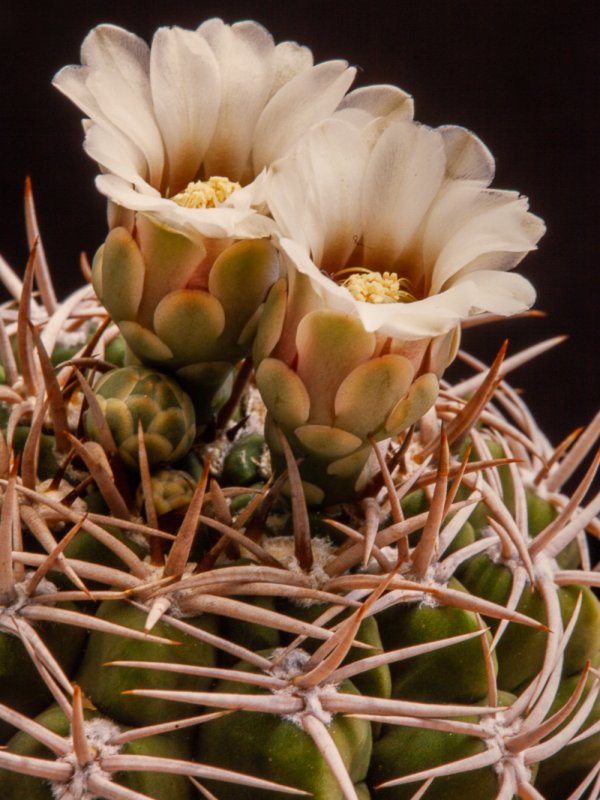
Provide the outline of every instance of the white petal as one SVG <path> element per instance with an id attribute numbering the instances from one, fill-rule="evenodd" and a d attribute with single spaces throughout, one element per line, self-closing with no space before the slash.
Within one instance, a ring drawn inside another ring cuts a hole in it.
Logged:
<path id="1" fill-rule="evenodd" d="M 540 219 L 528 212 L 527 198 L 520 198 L 513 192 L 504 192 L 478 189 L 477 184 L 462 183 L 448 188 L 440 202 L 440 206 L 433 210 L 424 234 L 426 258 L 434 259 L 433 249 L 440 248 L 435 258 L 430 292 L 439 292 L 450 278 L 467 269 L 482 256 L 490 254 L 508 254 L 507 258 L 494 258 L 493 264 L 488 259 L 487 266 L 502 269 L 508 269 L 518 262 L 523 254 L 533 249 L 544 231 L 544 226 Z M 437 241 L 434 247 L 427 243 L 428 239 Z M 479 262 L 469 269 L 479 269 Z"/>
<path id="2" fill-rule="evenodd" d="M 90 67 L 86 85 L 104 116 L 135 143 L 144 154 L 147 162 L 150 182 L 156 187 L 160 186 L 164 163 L 164 153 L 163 144 L 153 111 L 148 75 L 149 67 L 149 51 L 147 45 L 138 37 L 113 25 L 100 25 L 89 34 L 82 47 L 82 61 Z"/>
<path id="3" fill-rule="evenodd" d="M 303 139 L 292 155 L 276 163 L 271 171 L 267 191 L 267 202 L 275 219 L 285 235 L 305 245 L 312 255 L 312 259 L 321 269 L 336 271 L 342 268 L 355 248 L 361 234 L 361 226 L 359 197 L 368 151 L 358 129 L 340 120 L 330 119 L 313 128 Z"/>
<path id="4" fill-rule="evenodd" d="M 196 33 L 178 28 L 161 28 L 156 33 L 152 41 L 150 68 L 151 91 L 155 111 L 169 159 L 169 174 L 167 192 L 171 197 L 196 178 L 204 155 L 215 129 L 220 98 L 220 77 L 217 63 L 213 53 L 205 40 Z"/>
<path id="5" fill-rule="evenodd" d="M 368 332 L 376 332 L 399 339 L 410 340 L 447 333 L 471 312 L 477 299 L 477 290 L 475 284 L 468 280 L 438 295 L 411 303 L 372 304 L 356 301 L 347 289 L 337 284 L 325 275 L 315 266 L 301 246 L 288 239 L 282 239 L 279 245 L 296 270 L 310 278 L 312 287 L 318 295 L 323 308 L 339 311 L 358 318 Z"/>
<path id="6" fill-rule="evenodd" d="M 414 107 L 411 96 L 395 86 L 389 85 L 374 85 L 356 89 L 349 93 L 341 102 L 336 113 L 340 118 L 351 122 L 362 128 L 376 118 L 383 118 L 386 123 L 408 120 L 412 120 Z"/>
<path id="7" fill-rule="evenodd" d="M 130 140 L 119 131 L 112 127 L 105 128 L 100 123 L 92 123 L 88 121 L 84 143 L 84 149 L 104 170 L 112 173 L 136 186 L 149 186 L 140 176 L 145 173 L 146 163 L 142 153 Z"/>
<path id="8" fill-rule="evenodd" d="M 481 311 L 487 311 L 495 314 L 508 315 L 523 312 L 532 306 L 535 301 L 536 293 L 529 281 L 519 274 L 500 271 L 480 271 L 471 273 L 467 279 L 475 285 L 477 293 L 473 303 L 474 310 Z M 457 281 L 456 288 L 460 287 L 461 283 Z"/>
<path id="9" fill-rule="evenodd" d="M 398 123 L 389 126 L 381 135 L 372 152 L 366 172 L 363 199 L 363 214 L 365 222 L 364 241 L 365 266 L 372 266 L 376 269 L 390 268 L 410 245 L 442 183 L 445 169 L 445 153 L 441 135 L 432 129 L 410 123 Z"/>
<path id="10" fill-rule="evenodd" d="M 216 129 L 205 159 L 205 171 L 207 175 L 225 175 L 232 180 L 243 180 L 250 175 L 249 158 L 255 124 L 268 97 L 275 70 L 275 48 L 272 38 L 263 27 L 253 22 L 242 22 L 229 27 L 218 19 L 212 19 L 200 26 L 198 32 L 208 43 L 216 56 L 221 76 L 221 87 L 222 99 Z"/>
<path id="11" fill-rule="evenodd" d="M 95 180 L 98 190 L 119 206 L 126 208 L 153 214 L 161 223 L 171 227 L 193 238 L 203 237 L 220 238 L 258 238 L 271 235 L 274 226 L 271 220 L 249 208 L 240 208 L 227 207 L 196 209 L 183 207 L 162 196 L 146 183 L 145 193 L 132 187 L 129 183 L 114 175 L 99 175 Z"/>
<path id="12" fill-rule="evenodd" d="M 495 164 L 492 154 L 480 139 L 474 134 L 466 129 L 456 126 L 443 126 L 437 129 L 442 135 L 446 150 L 447 172 L 450 177 L 471 180 L 477 180 L 483 182 L 487 186 L 493 180 L 495 169 Z"/>
<path id="13" fill-rule="evenodd" d="M 275 48 L 274 59 L 274 75 L 272 84 L 270 90 L 269 99 L 282 87 L 303 71 L 310 69 L 313 65 L 313 55 L 309 48 L 301 46 L 294 42 L 287 41 L 279 43 Z"/>
<path id="14" fill-rule="evenodd" d="M 253 170 L 258 171 L 286 153 L 312 125 L 331 115 L 354 79 L 355 70 L 342 61 L 330 61 L 318 65 L 301 73 L 279 90 L 271 99 L 262 112 L 257 122 L 253 142 Z"/>

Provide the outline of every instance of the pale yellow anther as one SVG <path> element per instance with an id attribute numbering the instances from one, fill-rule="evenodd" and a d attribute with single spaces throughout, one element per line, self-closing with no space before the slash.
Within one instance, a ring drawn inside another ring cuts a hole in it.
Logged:
<path id="1" fill-rule="evenodd" d="M 416 298 L 403 287 L 410 286 L 410 282 L 405 278 L 400 278 L 396 273 L 390 272 L 383 273 L 367 271 L 361 271 L 351 275 L 342 284 L 352 295 L 356 300 L 375 304 L 386 303 L 413 302 Z"/>
<path id="2" fill-rule="evenodd" d="M 176 204 L 189 208 L 213 208 L 224 202 L 228 198 L 238 189 L 241 188 L 239 183 L 230 181 L 227 177 L 214 176 L 205 181 L 198 181 L 189 183 L 185 189 L 171 198 Z"/>

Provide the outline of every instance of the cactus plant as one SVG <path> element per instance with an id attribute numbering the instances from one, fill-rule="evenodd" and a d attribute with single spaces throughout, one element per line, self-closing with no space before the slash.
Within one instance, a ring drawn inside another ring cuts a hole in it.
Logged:
<path id="1" fill-rule="evenodd" d="M 254 22 L 230 27 L 212 19 L 196 31 L 160 30 L 149 48 L 122 29 L 101 25 L 84 43 L 81 67 L 61 71 L 56 84 L 88 114 L 86 147 L 103 169 L 97 185 L 109 198 L 111 229 L 88 274 L 90 283 L 58 303 L 39 237 L 32 192 L 25 193 L 31 253 L 23 278 L 5 268 L 14 299 L 0 307 L 0 355 L 5 379 L 0 387 L 0 799 L 24 796 L 39 800 L 226 800 L 314 796 L 317 800 L 593 799 L 600 787 L 600 605 L 589 537 L 600 537 L 599 498 L 587 499 L 600 459 L 590 455 L 600 432 L 600 418 L 554 448 L 539 429 L 521 396 L 507 382 L 508 373 L 556 344 L 549 341 L 485 365 L 458 349 L 461 329 L 527 310 L 534 297 L 530 283 L 508 271 L 536 244 L 544 227 L 516 194 L 489 189 L 494 161 L 477 137 L 454 126 L 433 130 L 412 122 L 412 101 L 395 87 L 371 87 L 347 93 L 352 74 L 342 61 L 313 66 L 309 51 L 289 42 L 278 45 Z M 451 383 L 444 370 L 458 353 L 473 374 Z M 205 93 L 185 94 L 190 73 Z"/>

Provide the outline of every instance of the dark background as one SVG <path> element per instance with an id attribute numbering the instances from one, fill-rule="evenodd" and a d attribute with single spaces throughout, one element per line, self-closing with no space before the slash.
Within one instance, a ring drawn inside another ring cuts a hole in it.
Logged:
<path id="1" fill-rule="evenodd" d="M 512 383 L 525 389 L 526 397 L 544 429 L 555 442 L 593 416 L 599 400 L 598 359 L 599 282 L 597 256 L 600 117 L 598 87 L 598 14 L 593 3 L 544 0 L 401 0 L 392 4 L 378 0 L 297 0 L 293 3 L 237 0 L 151 2 L 2 0 L 0 15 L 0 184 L 1 188 L 0 253 L 21 272 L 27 257 L 22 216 L 22 188 L 26 173 L 32 178 L 44 242 L 62 296 L 81 283 L 77 260 L 82 249 L 92 254 L 105 235 L 104 202 L 92 187 L 96 169 L 81 149 L 80 113 L 49 84 L 53 75 L 63 64 L 79 62 L 79 46 L 89 28 L 101 22 L 114 22 L 150 39 L 155 28 L 166 23 L 193 27 L 214 14 L 230 22 L 249 17 L 264 23 L 277 40 L 294 39 L 312 48 L 316 61 L 342 57 L 360 68 L 358 84 L 395 82 L 416 97 L 416 119 L 432 126 L 454 122 L 472 129 L 487 143 L 497 160 L 496 186 L 529 195 L 532 210 L 544 218 L 549 228 L 538 252 L 529 255 L 519 269 L 538 287 L 538 308 L 548 313 L 545 319 L 514 320 L 469 332 L 464 341 L 467 348 L 490 360 L 504 337 L 510 338 L 510 354 L 551 335 L 569 333 L 569 341 L 513 375 Z"/>

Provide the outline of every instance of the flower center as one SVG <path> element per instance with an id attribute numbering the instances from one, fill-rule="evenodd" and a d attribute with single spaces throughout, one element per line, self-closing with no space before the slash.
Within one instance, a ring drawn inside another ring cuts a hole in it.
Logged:
<path id="1" fill-rule="evenodd" d="M 374 304 L 389 303 L 407 303 L 415 301 L 416 297 L 408 290 L 412 288 L 411 282 L 406 278 L 400 277 L 394 272 L 387 272 L 380 273 L 361 268 L 352 268 L 345 270 L 341 270 L 333 276 L 338 283 L 342 277 L 341 283 L 351 294 L 356 300 Z M 352 273 L 348 277 L 343 278 L 348 272 Z"/>
<path id="2" fill-rule="evenodd" d="M 190 182 L 184 190 L 171 198 L 176 203 L 181 206 L 189 208 L 214 208 L 229 198 L 237 189 L 241 188 L 240 183 L 230 181 L 227 177 L 214 176 L 205 181 L 200 181 Z"/>

